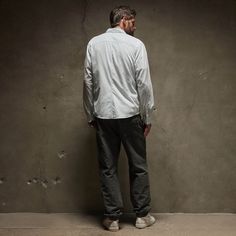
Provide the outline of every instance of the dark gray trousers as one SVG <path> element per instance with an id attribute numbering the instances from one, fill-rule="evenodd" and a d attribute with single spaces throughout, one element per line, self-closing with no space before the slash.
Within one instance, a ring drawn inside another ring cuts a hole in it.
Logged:
<path id="1" fill-rule="evenodd" d="M 123 204 L 117 172 L 118 162 L 121 144 L 122 143 L 127 154 L 129 166 L 130 190 L 131 201 L 137 217 L 145 216 L 150 210 L 150 202 L 151 200 L 150 195 L 149 182 L 146 158 L 146 143 L 144 135 L 144 125 L 139 115 L 137 115 L 132 117 L 123 119 L 96 119 L 96 130 L 98 153 L 99 169 L 100 175 L 101 187 L 105 210 L 105 216 L 115 219 L 118 218 L 122 214 Z"/>

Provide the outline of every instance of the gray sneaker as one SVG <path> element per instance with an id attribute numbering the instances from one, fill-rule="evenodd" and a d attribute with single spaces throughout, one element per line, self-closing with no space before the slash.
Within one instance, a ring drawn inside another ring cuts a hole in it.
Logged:
<path id="1" fill-rule="evenodd" d="M 103 221 L 103 225 L 105 228 L 106 229 L 110 231 L 118 231 L 119 229 L 119 220 L 111 220 L 111 219 L 107 217 L 107 219 L 106 217 Z"/>
<path id="2" fill-rule="evenodd" d="M 142 229 L 152 225 L 155 223 L 156 219 L 148 213 L 146 216 L 142 217 L 137 217 L 135 225 L 137 228 Z"/>

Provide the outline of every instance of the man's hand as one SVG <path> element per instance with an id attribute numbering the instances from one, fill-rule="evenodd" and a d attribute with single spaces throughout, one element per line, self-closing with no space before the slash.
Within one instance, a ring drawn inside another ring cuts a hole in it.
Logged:
<path id="1" fill-rule="evenodd" d="M 97 121 L 93 120 L 89 122 L 88 123 L 89 127 L 94 128 L 96 128 L 96 122 Z"/>
<path id="2" fill-rule="evenodd" d="M 149 133 L 151 129 L 151 124 L 145 124 L 144 131 L 144 137 L 146 138 Z"/>

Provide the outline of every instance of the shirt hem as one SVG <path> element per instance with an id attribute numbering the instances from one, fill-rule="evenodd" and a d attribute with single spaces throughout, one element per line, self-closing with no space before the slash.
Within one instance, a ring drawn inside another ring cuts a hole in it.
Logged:
<path id="1" fill-rule="evenodd" d="M 140 115 L 140 112 L 136 113 L 128 115 L 123 116 L 111 117 L 107 117 L 95 115 L 96 118 L 103 119 L 124 119 L 132 117 L 138 115 Z"/>

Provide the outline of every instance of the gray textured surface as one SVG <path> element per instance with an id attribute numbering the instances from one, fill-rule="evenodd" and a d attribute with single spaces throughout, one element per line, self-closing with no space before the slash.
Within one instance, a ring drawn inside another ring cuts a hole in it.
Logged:
<path id="1" fill-rule="evenodd" d="M 97 215 L 77 214 L 53 214 L 31 213 L 13 213 L 11 214 L 0 214 L 0 235 L 9 236 L 13 236 L 17 235 L 22 236 L 36 235 L 53 236 L 72 236 L 76 235 L 83 236 L 88 236 L 92 235 L 96 236 L 113 235 L 148 236 L 152 235 L 171 236 L 184 236 L 188 235 L 195 236 L 234 236 L 236 233 L 236 214 L 154 214 L 157 219 L 157 223 L 150 227 L 141 230 L 134 227 L 134 223 L 135 219 L 134 215 L 126 215 L 121 220 L 120 224 L 121 230 L 115 233 L 105 231 L 101 225 L 101 220 Z"/>
<path id="2" fill-rule="evenodd" d="M 236 2 L 232 0 L 189 1 L 185 0 L 129 1 L 78 1 L 74 0 L 30 1 L 0 0 L 0 23 L 1 27 L 0 48 L 0 179 L 0 212 L 57 212 L 100 211 L 102 207 L 98 179 L 94 131 L 87 128 L 82 106 L 82 92 L 83 64 L 85 49 L 88 40 L 95 35 L 105 31 L 108 26 L 108 14 L 115 5 L 128 3 L 138 11 L 136 36 L 144 41 L 148 51 L 156 103 L 158 107 L 154 119 L 152 132 L 148 138 L 148 150 L 153 212 L 236 212 L 236 168 L 235 149 L 236 133 L 235 126 L 236 108 L 235 104 L 236 70 L 235 66 L 236 58 Z M 129 200 L 127 164 L 124 153 L 121 154 L 120 175 L 126 211 L 132 211 Z"/>

